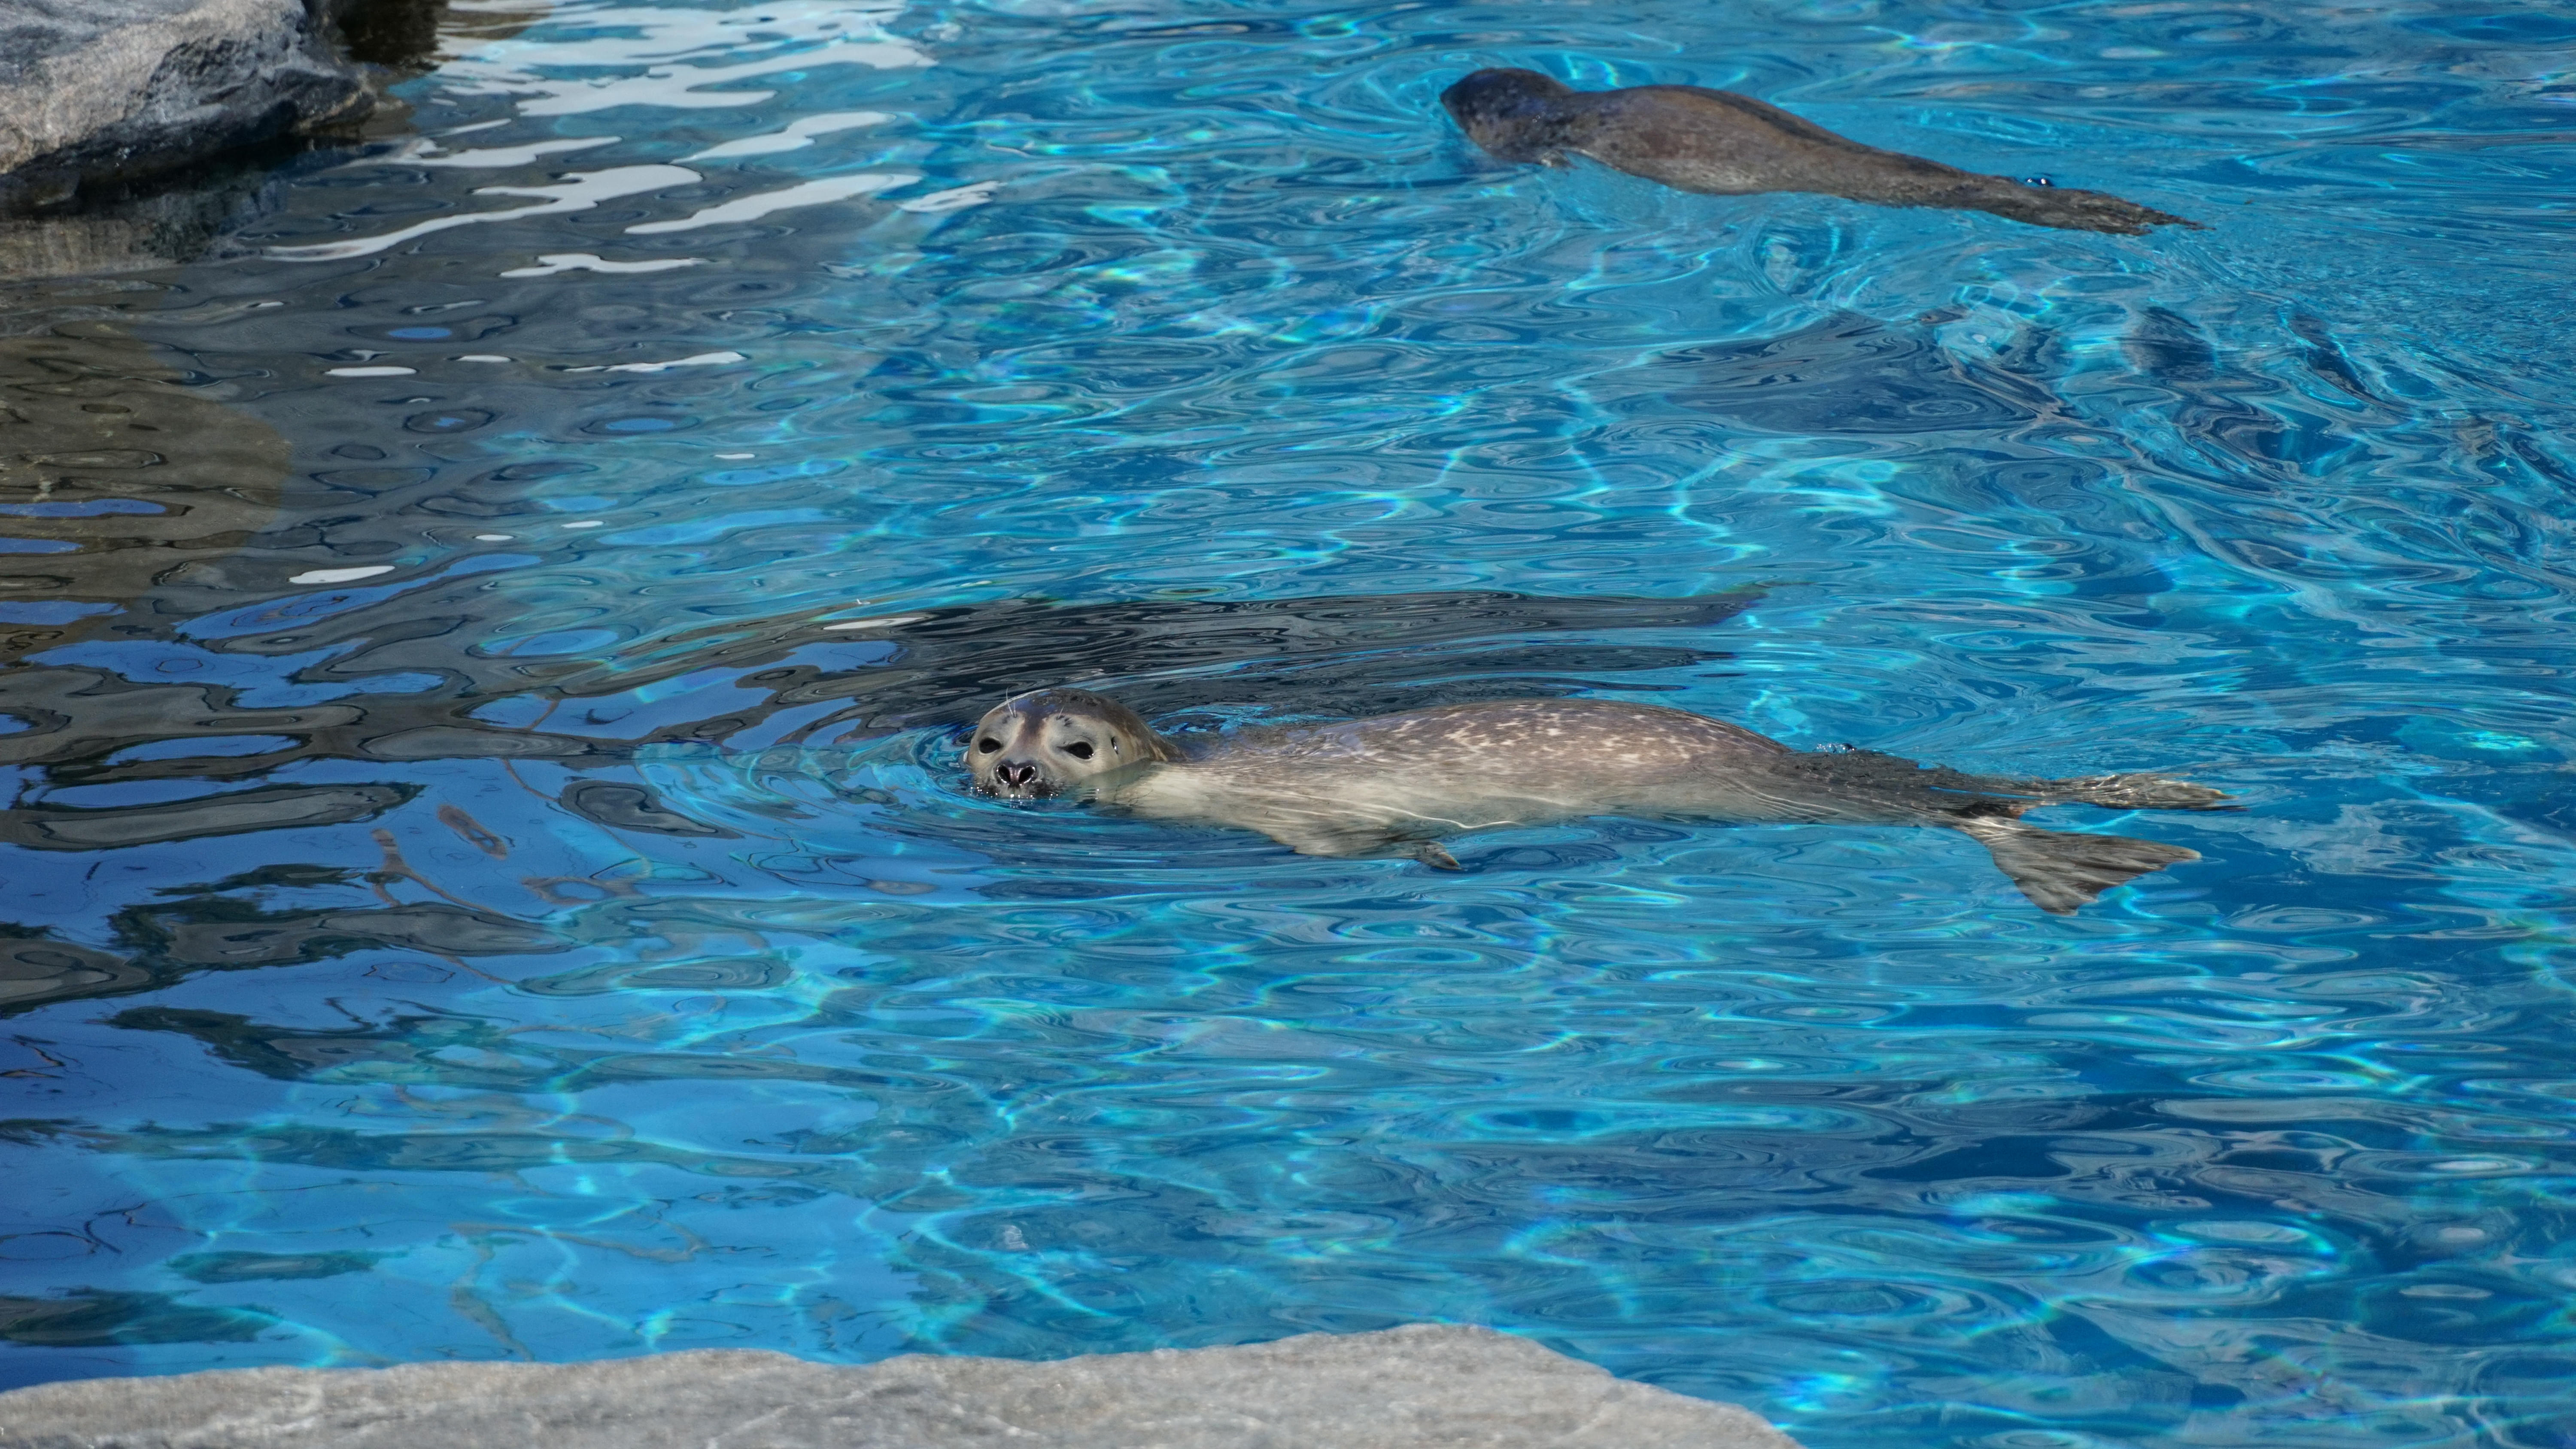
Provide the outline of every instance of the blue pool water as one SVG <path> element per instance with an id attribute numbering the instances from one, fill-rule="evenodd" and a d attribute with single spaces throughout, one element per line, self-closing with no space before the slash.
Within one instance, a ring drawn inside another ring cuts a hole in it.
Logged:
<path id="1" fill-rule="evenodd" d="M 2570 1046 L 2576 372 L 2566 358 L 2576 25 L 2563 7 L 2311 3 L 1323 5 L 1267 0 L 718 5 L 473 0 L 382 140 L 294 162 L 188 267 L 14 286 L 0 388 L 26 429 L 0 482 L 5 547 L 0 1020 L 0 1379 L 755 1346 L 844 1361 L 915 1351 L 1044 1357 L 1443 1320 L 1492 1324 L 1660 1386 L 1750 1404 L 1813 1447 L 2576 1445 L 2576 1072 Z M 1176 730 L 1542 692 L 1675 703 L 1811 748 L 1840 742 L 2011 774 L 2165 768 L 2239 793 L 2235 815 L 2048 814 L 2201 851 L 2068 920 L 2033 911 L 1965 837 L 1924 831 L 1595 822 L 1467 839 L 1460 875 L 963 794 L 953 731 L 1000 694 L 1066 677 L 1122 695 Z M 1678 81 L 1744 89 L 1869 143 L 2120 194 L 2209 225 L 2126 239 L 1790 195 L 1723 200 L 1482 158 L 1437 110 L 1449 80 L 1499 62 L 1602 86 Z"/>

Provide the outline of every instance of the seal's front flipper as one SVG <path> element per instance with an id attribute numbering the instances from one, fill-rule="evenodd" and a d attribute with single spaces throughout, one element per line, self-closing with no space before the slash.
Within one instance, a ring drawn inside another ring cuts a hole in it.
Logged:
<path id="1" fill-rule="evenodd" d="M 1262 827 L 1265 834 L 1298 854 L 1343 859 L 1404 857 L 1436 869 L 1455 871 L 1464 869 L 1451 853 L 1437 842 L 1404 836 L 1380 827 L 1361 825 L 1336 826 L 1308 819 L 1291 826 L 1275 824 Z"/>
<path id="2" fill-rule="evenodd" d="M 1957 827 L 1987 845 L 1998 867 L 2044 912 L 2068 916 L 2111 886 L 2170 865 L 2200 859 L 2196 851 L 2151 841 L 2114 835 L 2054 832 L 2008 820 L 1985 818 L 1962 821 Z"/>

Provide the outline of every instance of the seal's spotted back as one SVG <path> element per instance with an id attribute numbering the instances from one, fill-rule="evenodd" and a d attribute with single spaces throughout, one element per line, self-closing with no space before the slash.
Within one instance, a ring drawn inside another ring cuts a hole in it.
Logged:
<path id="1" fill-rule="evenodd" d="M 1931 825 L 1958 830 L 1985 844 L 2006 874 L 2043 910 L 2065 915 L 2110 885 L 2198 856 L 2188 849 L 2129 837 L 2051 832 L 2020 822 L 2027 809 L 2062 802 L 2121 808 L 2225 809 L 2219 792 L 2149 774 L 2050 780 L 1971 776 L 1868 752 L 1809 755 L 1724 721 L 1662 707 L 1583 698 L 1503 701 L 1420 710 L 1337 723 L 1245 729 L 1188 756 L 1120 703 L 1086 691 L 1056 688 L 1013 698 L 985 714 L 966 754 L 978 787 L 1015 799 L 1070 792 L 1147 817 L 1255 829 L 1301 853 L 1328 856 L 1408 855 L 1434 866 L 1456 867 L 1439 840 L 1478 830 L 1605 815 L 1737 821 Z"/>

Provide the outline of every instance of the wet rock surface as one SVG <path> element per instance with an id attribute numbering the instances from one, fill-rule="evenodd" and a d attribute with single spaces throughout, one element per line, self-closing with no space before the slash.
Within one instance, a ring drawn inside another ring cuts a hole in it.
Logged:
<path id="1" fill-rule="evenodd" d="M 0 204 L 20 208 L 67 201 L 85 186 L 154 176 L 195 160 L 362 116 L 371 104 L 362 72 L 332 48 L 329 20 L 298 0 L 8 0 L 0 9 Z"/>
<path id="2" fill-rule="evenodd" d="M 1312 1334 L 1261 1345 L 1095 1356 L 1048 1362 L 915 1355 L 864 1367 L 828 1366 L 761 1351 L 699 1351 L 576 1365 L 432 1363 L 377 1370 L 268 1369 L 57 1383 L 0 1394 L 0 1419 L 24 1449 L 297 1446 L 428 1448 L 544 1443 L 550 1449 L 693 1449 L 716 1442 L 740 1449 L 946 1449 L 1007 1443 L 1037 1449 L 1415 1449 L 1617 1445 L 1634 1449 L 1796 1449 L 1795 1443 L 1746 1410 L 1627 1381 L 1524 1340 L 1470 1326 L 1418 1326 L 1354 1335 Z"/>
<path id="3" fill-rule="evenodd" d="M 284 195 L 282 168 L 316 147 L 365 145 L 409 134 L 409 109 L 387 87 L 433 69 L 444 37 L 459 45 L 506 38 L 528 25 L 543 7 L 450 15 L 448 0 L 0 0 L 0 281 L 111 276 L 179 267 L 224 249 L 226 238 L 274 209 Z"/>

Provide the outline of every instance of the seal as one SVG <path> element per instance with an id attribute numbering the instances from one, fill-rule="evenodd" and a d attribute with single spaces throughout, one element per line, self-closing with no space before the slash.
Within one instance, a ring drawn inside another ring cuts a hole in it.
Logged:
<path id="1" fill-rule="evenodd" d="M 1762 101 L 1726 91 L 1675 85 L 1654 85 L 1599 92 L 1579 92 L 1543 74 L 1523 69 L 1488 68 L 1474 72 L 1443 91 L 1442 104 L 1474 143 L 1500 159 L 1564 167 L 1571 153 L 1678 189 L 1717 196 L 1792 191 L 1826 194 L 1878 205 L 1978 210 L 2045 227 L 2134 235 L 2163 224 L 2201 229 L 2198 223 L 2103 193 L 2024 183 L 1859 144 Z"/>
<path id="2" fill-rule="evenodd" d="M 1056 687 L 1016 696 L 988 710 L 970 736 L 965 759 L 978 789 L 1012 799 L 1068 794 L 1153 819 L 1253 829 L 1302 854 L 1339 857 L 1409 856 L 1437 868 L 1459 868 L 1440 840 L 1474 831 L 1599 816 L 1770 823 L 1894 824 L 1954 828 L 1987 846 L 1999 868 L 2043 911 L 2064 915 L 2131 877 L 2199 858 L 2193 850 L 2125 836 L 2043 830 L 2019 819 L 2038 805 L 2085 804 L 2117 809 L 2230 809 L 2220 791 L 2149 773 L 2034 779 L 1970 775 L 1870 751 L 1802 752 L 1730 723 L 1660 706 L 1578 698 L 1517 700 L 1438 707 L 1343 722 L 1244 729 L 1192 746 L 1161 736 L 1130 709 L 1094 692 Z"/>

